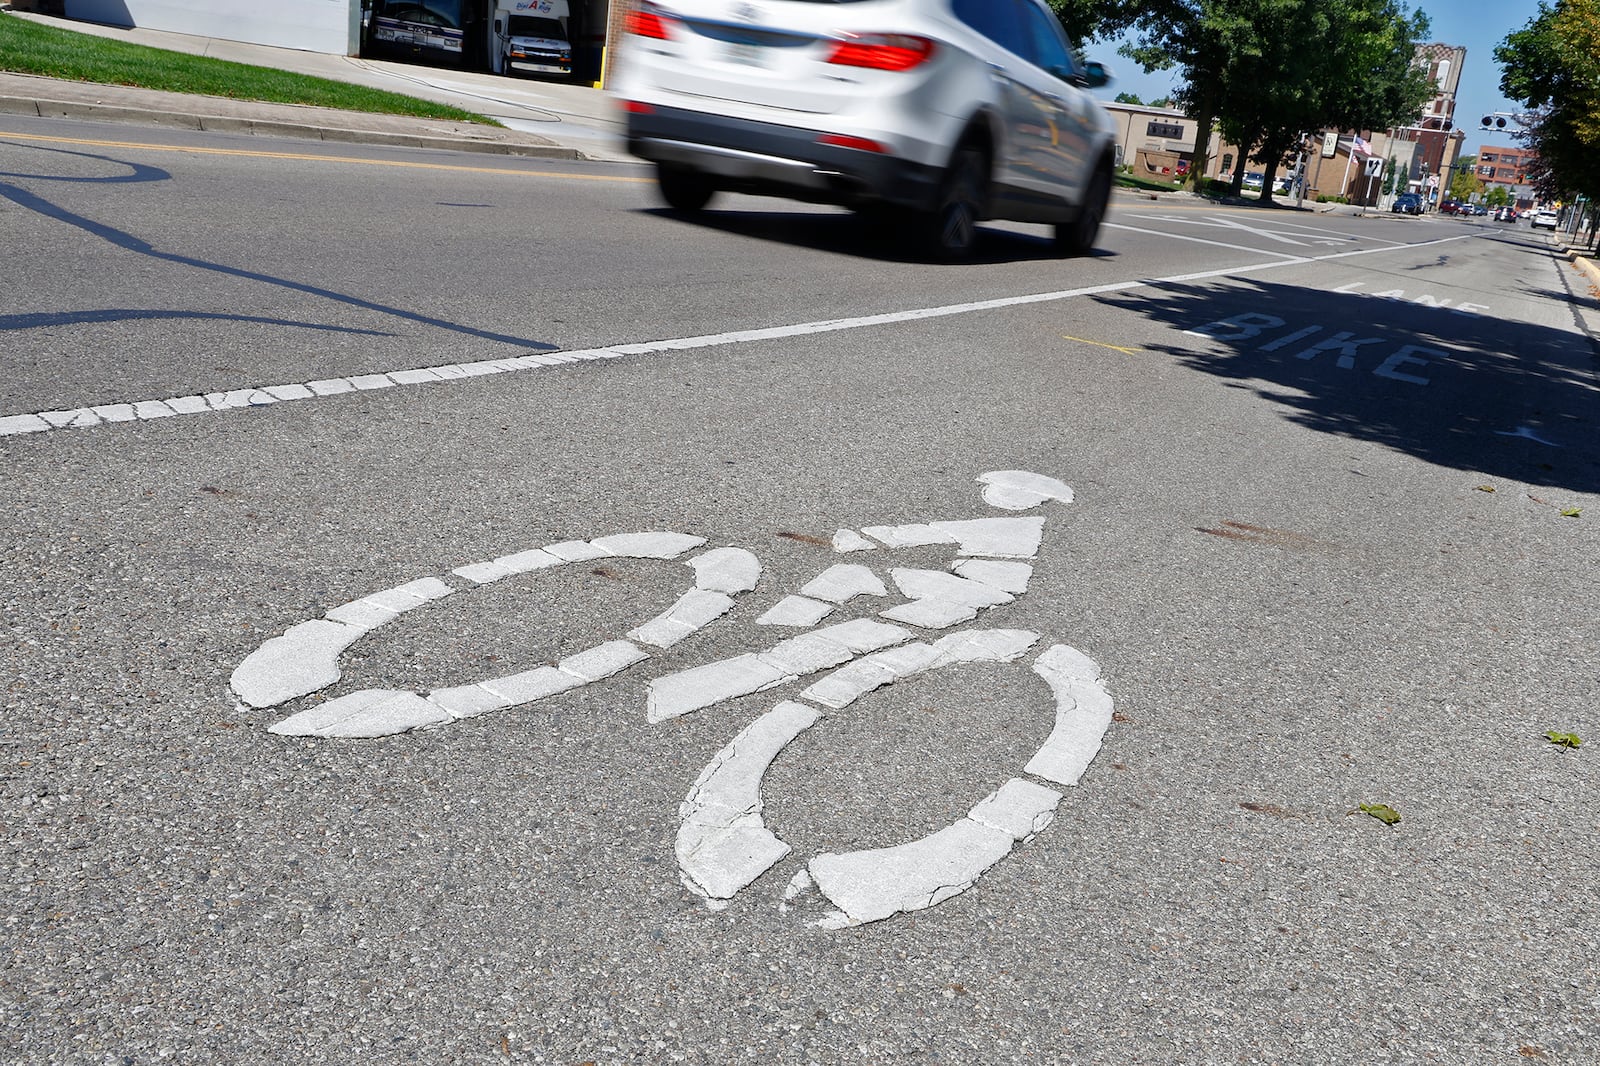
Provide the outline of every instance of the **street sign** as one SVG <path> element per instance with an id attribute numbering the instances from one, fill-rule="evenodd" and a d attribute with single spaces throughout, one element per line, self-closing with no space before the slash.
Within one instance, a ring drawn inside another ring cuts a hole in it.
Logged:
<path id="1" fill-rule="evenodd" d="M 1380 157 L 1371 157 L 1364 161 L 1364 176 L 1370 178 L 1376 177 L 1380 176 L 1384 162 Z"/>

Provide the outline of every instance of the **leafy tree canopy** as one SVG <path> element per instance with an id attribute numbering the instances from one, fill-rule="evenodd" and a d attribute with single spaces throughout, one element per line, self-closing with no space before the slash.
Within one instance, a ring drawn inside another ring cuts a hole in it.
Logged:
<path id="1" fill-rule="evenodd" d="M 1558 0 L 1554 7 L 1541 2 L 1537 15 L 1520 30 L 1510 33 L 1494 53 L 1502 68 L 1501 90 L 1510 98 L 1522 101 L 1530 110 L 1516 139 L 1537 154 L 1527 174 L 1537 193 L 1544 199 L 1565 199 L 1581 192 L 1592 202 L 1600 195 L 1600 76 L 1600 0 Z"/>
<path id="2" fill-rule="evenodd" d="M 1156 0 L 1142 5 L 1113 0 L 1092 13 L 1097 35 L 1132 29 L 1131 41 L 1122 51 L 1146 70 L 1175 69 L 1181 81 L 1175 98 L 1197 121 L 1194 173 L 1202 172 L 1213 123 L 1220 123 L 1224 134 L 1271 170 L 1307 131 L 1325 128 L 1379 129 L 1411 121 L 1433 91 L 1415 60 L 1416 46 L 1426 40 L 1428 20 L 1398 0 Z M 1268 175 L 1262 198 L 1270 198 L 1273 183 Z M 1077 4 L 1078 0 L 1061 0 L 1058 9 Z"/>

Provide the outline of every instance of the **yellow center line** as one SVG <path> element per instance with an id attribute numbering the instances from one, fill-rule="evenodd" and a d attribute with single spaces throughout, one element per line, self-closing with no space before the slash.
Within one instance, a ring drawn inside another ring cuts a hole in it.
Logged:
<path id="1" fill-rule="evenodd" d="M 1132 355 L 1141 353 L 1143 349 L 1122 347 L 1106 343 L 1071 336 L 1063 335 L 1063 339 L 1076 342 L 1105 348 Z"/>
<path id="2" fill-rule="evenodd" d="M 249 158 L 258 158 L 324 162 L 475 173 L 487 173 L 594 181 L 645 183 L 653 180 L 647 177 L 522 170 L 503 167 L 482 167 L 408 161 L 372 159 L 300 153 L 167 145 L 71 138 L 0 131 L 0 138 L 79 146 L 171 152 Z"/>

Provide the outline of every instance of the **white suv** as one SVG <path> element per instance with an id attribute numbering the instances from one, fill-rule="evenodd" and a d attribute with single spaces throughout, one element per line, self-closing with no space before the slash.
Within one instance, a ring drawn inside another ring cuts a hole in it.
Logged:
<path id="1" fill-rule="evenodd" d="M 618 82 L 630 152 L 656 164 L 660 191 L 671 208 L 697 212 L 721 189 L 850 206 L 871 215 L 909 211 L 934 254 L 955 259 L 970 252 L 983 217 L 1054 224 L 1058 249 L 1075 255 L 1091 250 L 1112 188 L 1114 124 L 1087 90 L 1108 83 L 1101 65 L 1078 63 L 1057 19 L 1040 0 L 643 0 L 628 12 Z"/>

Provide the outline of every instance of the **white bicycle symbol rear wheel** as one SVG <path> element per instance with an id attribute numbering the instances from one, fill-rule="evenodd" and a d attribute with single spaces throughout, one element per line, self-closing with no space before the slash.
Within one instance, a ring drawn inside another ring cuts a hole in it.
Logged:
<path id="1" fill-rule="evenodd" d="M 757 624 L 801 631 L 768 648 L 662 675 L 650 683 L 645 716 L 652 725 L 749 694 L 816 679 L 751 722 L 710 761 L 679 807 L 675 852 L 683 883 L 715 909 L 725 906 L 793 850 L 762 820 L 764 781 L 771 763 L 789 743 L 883 685 L 965 664 L 1019 662 L 1042 642 L 1038 633 L 1016 629 L 964 628 L 936 637 L 1026 593 L 1043 533 L 1044 516 L 1005 516 L 839 530 L 832 545 L 842 555 L 947 545 L 955 554 L 948 571 L 893 567 L 885 578 L 863 563 L 835 563 L 756 619 Z M 705 539 L 674 532 L 643 532 L 561 542 L 511 554 L 361 597 L 266 641 L 234 669 L 230 686 L 241 702 L 256 709 L 278 707 L 320 692 L 341 678 L 340 657 L 349 647 L 404 613 L 509 577 L 608 557 L 684 561 L 694 581 L 668 610 L 616 639 L 548 664 L 470 684 L 430 689 L 365 689 L 305 707 L 268 727 L 278 735 L 335 740 L 373 739 L 518 708 L 619 674 L 712 624 L 758 586 L 763 568 L 754 554 L 738 546 L 703 550 Z M 1031 661 L 1032 670 L 1054 698 L 1055 726 L 1036 754 L 959 819 L 918 839 L 879 848 L 812 855 L 784 891 L 783 905 L 813 889 L 834 908 L 819 924 L 831 927 L 860 924 L 936 905 L 970 888 L 989 869 L 1050 824 L 1067 787 L 1075 785 L 1095 757 L 1112 719 L 1112 702 L 1093 660 L 1065 644 L 1052 644 Z M 1072 489 L 1054 479 L 1022 471 L 994 471 L 978 477 L 988 503 L 1012 513 L 1072 499 Z M 904 600 L 873 616 L 822 625 L 840 607 L 860 598 L 889 597 L 891 584 Z"/>

